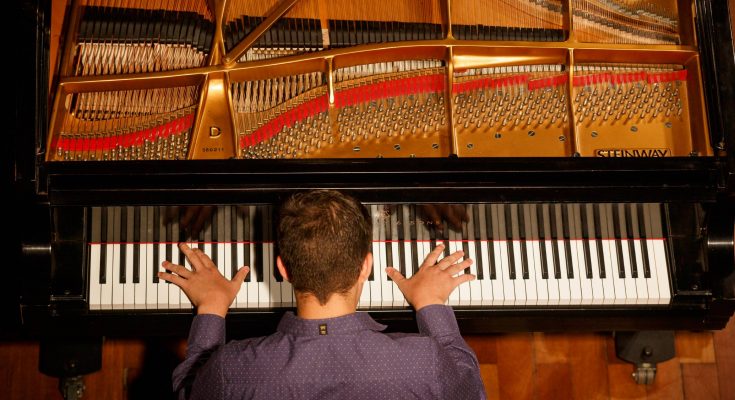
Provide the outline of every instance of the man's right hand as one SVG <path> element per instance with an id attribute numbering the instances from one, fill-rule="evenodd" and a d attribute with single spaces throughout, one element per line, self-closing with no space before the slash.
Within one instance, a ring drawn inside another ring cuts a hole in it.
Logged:
<path id="1" fill-rule="evenodd" d="M 474 275 L 469 274 L 455 275 L 471 265 L 472 259 L 466 259 L 460 263 L 456 263 L 463 255 L 463 251 L 458 251 L 444 258 L 437 263 L 437 259 L 444 252 L 444 246 L 440 244 L 429 254 L 417 272 L 410 279 L 406 279 L 401 273 L 392 267 L 385 268 L 388 276 L 396 283 L 406 299 L 417 311 L 425 306 L 433 304 L 445 304 L 451 293 L 458 285 L 475 279 Z"/>

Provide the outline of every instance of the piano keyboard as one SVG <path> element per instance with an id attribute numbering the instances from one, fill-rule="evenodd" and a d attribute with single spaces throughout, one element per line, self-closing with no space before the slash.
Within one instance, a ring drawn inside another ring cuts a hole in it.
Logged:
<path id="1" fill-rule="evenodd" d="M 460 249 L 475 262 L 462 273 L 472 273 L 478 278 L 460 286 L 451 294 L 448 303 L 455 306 L 528 306 L 669 304 L 671 291 L 661 204 L 607 204 L 465 204 L 466 220 L 454 228 L 447 222 L 432 222 L 425 215 L 426 205 L 368 205 L 373 221 L 373 270 L 363 289 L 359 305 L 363 309 L 408 307 L 407 303 L 395 284 L 387 276 L 383 268 L 393 266 L 408 278 L 414 274 L 428 253 L 439 243 L 445 244 L 445 255 Z M 184 241 L 208 254 L 225 277 L 231 278 L 240 266 L 249 265 L 251 270 L 233 304 L 234 309 L 291 307 L 295 305 L 292 288 L 274 268 L 276 254 L 273 206 L 214 206 L 196 208 L 203 227 L 195 237 L 189 237 L 181 223 L 184 212 L 177 207 L 91 207 L 91 223 L 89 229 L 89 306 L 91 310 L 186 309 L 193 307 L 179 287 L 156 278 L 164 260 L 191 267 L 175 244 Z"/>

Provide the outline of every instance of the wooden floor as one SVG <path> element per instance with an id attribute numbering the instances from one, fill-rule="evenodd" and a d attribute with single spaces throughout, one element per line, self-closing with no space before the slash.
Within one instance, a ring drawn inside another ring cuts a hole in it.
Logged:
<path id="1" fill-rule="evenodd" d="M 676 357 L 659 365 L 658 374 L 652 386 L 635 385 L 631 377 L 633 366 L 616 359 L 612 336 L 604 334 L 554 334 L 532 333 L 466 337 L 478 356 L 489 399 L 682 399 L 691 400 L 708 399 L 735 400 L 735 318 L 724 331 L 712 332 L 676 332 Z M 159 339 L 154 341 L 108 340 L 103 347 L 103 369 L 86 377 L 86 399 L 172 399 L 170 373 L 184 355 L 185 339 Z M 58 381 L 37 372 L 38 346 L 35 342 L 0 343 L 0 399 L 61 399 L 56 387 Z"/>

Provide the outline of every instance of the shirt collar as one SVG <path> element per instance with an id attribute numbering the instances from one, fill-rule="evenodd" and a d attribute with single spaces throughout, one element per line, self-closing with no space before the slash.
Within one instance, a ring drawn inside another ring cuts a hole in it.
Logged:
<path id="1" fill-rule="evenodd" d="M 378 323 L 368 314 L 363 312 L 354 313 L 334 318 L 320 319 L 303 319 L 296 316 L 293 312 L 289 311 L 284 314 L 278 326 L 278 331 L 282 333 L 300 336 L 349 335 L 365 330 L 380 331 L 386 329 L 386 325 Z"/>

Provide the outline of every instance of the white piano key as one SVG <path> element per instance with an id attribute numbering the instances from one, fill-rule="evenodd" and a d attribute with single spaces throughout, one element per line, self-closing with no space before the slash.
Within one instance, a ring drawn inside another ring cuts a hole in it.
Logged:
<path id="1" fill-rule="evenodd" d="M 648 211 L 651 228 L 651 237 L 653 241 L 654 258 L 656 267 L 656 273 L 658 282 L 659 296 L 661 304 L 666 304 L 670 302 L 671 293 L 671 289 L 669 277 L 669 270 L 667 264 L 667 257 L 665 244 L 666 242 L 663 234 L 662 223 L 662 212 L 660 204 L 647 204 Z M 653 265 L 650 267 L 653 269 Z"/>
<path id="2" fill-rule="evenodd" d="M 162 283 L 159 279 L 159 285 L 167 286 L 169 307 L 174 308 L 179 308 L 181 305 L 181 299 L 183 298 L 188 300 L 184 292 L 179 287 L 174 284 L 170 284 Z M 171 260 L 168 260 L 173 264 L 182 265 L 180 258 L 179 249 L 173 238 L 179 236 L 179 226 L 178 217 L 172 219 L 171 224 L 171 231 L 173 236 L 171 239 L 172 243 L 171 256 Z"/>
<path id="3" fill-rule="evenodd" d="M 387 207 L 381 205 L 377 207 L 380 213 L 378 217 L 379 225 L 378 229 L 379 233 L 379 242 L 378 242 L 381 254 L 381 265 L 376 269 L 381 283 L 381 289 L 382 297 L 381 306 L 393 306 L 393 287 L 395 286 L 392 281 L 389 281 L 385 270 L 388 265 L 386 246 L 386 227 L 386 222 L 390 224 L 390 216 L 389 216 Z"/>
<path id="4" fill-rule="evenodd" d="M 120 253 L 121 248 L 120 244 L 121 224 L 121 207 L 113 207 L 113 216 L 114 220 L 113 224 L 114 228 L 114 232 L 112 248 L 113 257 L 112 262 L 112 274 L 108 275 L 108 279 L 111 279 L 112 283 L 111 287 L 112 291 L 112 305 L 113 309 L 123 309 L 123 287 L 120 281 L 120 276 L 121 268 L 120 264 L 121 260 Z"/>
<path id="5" fill-rule="evenodd" d="M 491 282 L 490 260 L 489 256 L 488 245 L 493 245 L 489 240 L 487 233 L 487 223 L 486 208 L 484 204 L 476 206 L 478 207 L 479 220 L 474 222 L 480 225 L 480 242 L 477 244 L 480 246 L 482 262 L 483 280 L 479 280 L 481 291 L 481 305 L 488 305 L 492 304 L 494 298 L 492 280 Z"/>
<path id="6" fill-rule="evenodd" d="M 245 283 L 247 286 L 247 308 L 256 308 L 258 305 L 259 294 L 258 275 L 258 264 L 264 261 L 255 258 L 255 246 L 259 244 L 254 242 L 254 240 L 251 241 L 249 248 L 250 254 L 249 258 L 251 261 L 251 280 Z M 256 206 L 248 206 L 249 217 L 247 220 L 249 231 L 252 239 L 257 237 L 255 229 L 263 229 L 255 226 Z"/>
<path id="7" fill-rule="evenodd" d="M 149 215 L 152 219 L 152 223 L 154 227 L 153 234 L 150 239 L 154 253 L 153 256 L 158 256 L 153 261 L 152 267 L 154 272 L 151 273 L 151 277 L 155 275 L 155 271 L 165 271 L 161 264 L 166 260 L 166 247 L 164 242 L 165 232 L 164 215 L 160 212 L 163 211 L 160 207 L 152 207 L 152 214 L 149 210 Z M 159 278 L 157 286 L 159 307 L 164 308 L 173 309 L 178 308 L 179 302 L 177 292 L 178 287 L 174 284 L 166 282 Z"/>
<path id="8" fill-rule="evenodd" d="M 88 302 L 90 309 L 101 309 L 101 284 L 99 283 L 100 263 L 100 249 L 101 245 L 97 243 L 90 245 L 90 268 L 89 291 L 89 298 Z"/>
<path id="9" fill-rule="evenodd" d="M 494 239 L 492 242 L 495 263 L 496 277 L 492 282 L 493 304 L 499 305 L 512 304 L 514 300 L 512 284 L 509 281 L 507 273 L 507 263 L 503 260 L 507 260 L 507 256 L 505 252 L 506 245 L 505 241 L 500 240 L 500 223 L 498 215 L 498 205 L 492 204 L 489 210 L 491 214 L 493 223 L 492 230 Z"/>
<path id="10" fill-rule="evenodd" d="M 467 223 L 468 241 L 468 257 L 472 259 L 472 263 L 470 266 L 470 273 L 475 276 L 475 279 L 464 285 L 469 286 L 470 298 L 469 304 L 474 305 L 478 305 L 482 304 L 482 285 L 478 278 L 478 263 L 481 264 L 483 260 L 477 260 L 478 251 L 483 244 L 479 237 L 475 237 L 475 223 L 479 224 L 479 221 L 475 221 L 472 216 L 480 212 L 474 213 L 474 208 L 478 206 L 473 204 L 468 206 L 468 215 L 471 215 L 470 219 Z"/>
<path id="11" fill-rule="evenodd" d="M 583 227 L 580 212 L 580 204 L 574 204 L 569 206 L 569 210 L 573 225 L 573 229 L 571 235 L 571 242 L 573 251 L 573 257 L 576 263 L 575 268 L 575 279 L 579 282 L 581 293 L 580 303 L 591 303 L 594 297 L 593 293 L 592 280 L 587 277 L 587 271 L 586 258 L 583 235 L 583 230 L 587 227 Z"/>
<path id="12" fill-rule="evenodd" d="M 608 208 L 606 204 L 600 204 L 599 209 L 603 252 L 606 268 L 607 279 L 609 282 L 614 294 L 611 303 L 619 304 L 624 303 L 626 298 L 624 281 L 619 276 L 617 257 L 615 247 L 614 234 L 611 227 L 609 218 Z"/>
<path id="13" fill-rule="evenodd" d="M 114 282 L 113 277 L 114 272 L 113 271 L 113 244 L 110 243 L 114 241 L 113 231 L 114 233 L 114 214 L 113 207 L 108 207 L 102 211 L 107 213 L 107 242 L 104 244 L 105 248 L 105 266 L 105 282 L 100 284 L 101 289 L 100 304 L 101 309 L 111 309 L 113 300 L 112 291 Z"/>
<path id="14" fill-rule="evenodd" d="M 568 246 L 570 246 L 571 264 L 573 277 L 569 279 L 570 289 L 570 302 L 573 304 L 581 304 L 583 295 L 582 292 L 582 279 L 584 275 L 584 251 L 580 241 L 578 240 L 582 233 L 578 231 L 579 223 L 576 218 L 576 214 L 572 204 L 561 205 L 567 209 L 567 217 L 564 223 L 568 224 L 569 239 Z"/>
<path id="15" fill-rule="evenodd" d="M 373 265 L 372 272 L 372 280 L 369 281 L 370 287 L 370 307 L 378 308 L 381 306 L 382 296 L 382 282 L 380 282 L 380 274 L 379 270 L 383 267 L 382 250 L 379 241 L 380 218 L 379 215 L 380 211 L 378 205 L 370 205 L 370 211 L 372 222 L 373 231 L 372 234 Z"/>
<path id="16" fill-rule="evenodd" d="M 393 258 L 393 267 L 400 271 L 400 264 L 404 262 L 400 256 L 398 237 L 398 230 L 403 229 L 401 223 L 399 225 L 397 209 L 400 205 L 396 206 L 394 205 L 389 207 L 390 213 L 391 243 L 391 247 Z M 389 281 L 392 291 L 393 302 L 392 306 L 396 307 L 408 305 L 402 293 L 396 284 L 392 281 Z"/>
<path id="17" fill-rule="evenodd" d="M 646 280 L 648 295 L 648 304 L 656 304 L 660 302 L 658 274 L 657 268 L 655 266 L 655 255 L 653 254 L 652 243 L 650 240 L 651 230 L 650 218 L 648 216 L 648 207 L 643 203 L 640 208 L 636 207 L 634 208 L 634 212 L 639 219 L 643 222 L 642 227 L 642 232 L 639 230 L 641 237 L 636 246 L 636 251 L 641 257 L 641 269 L 643 269 L 643 246 L 646 246 L 646 252 L 650 269 L 650 278 L 643 278 Z M 639 214 L 637 211 L 643 211 Z"/>
<path id="18" fill-rule="evenodd" d="M 135 308 L 136 304 L 136 287 L 138 284 L 133 284 L 133 258 L 134 254 L 133 249 L 133 244 L 129 242 L 125 248 L 125 274 L 126 282 L 123 288 L 123 302 L 126 308 Z"/>
<path id="19" fill-rule="evenodd" d="M 226 261 L 225 253 L 226 255 L 225 247 L 229 240 L 229 235 L 226 234 L 229 232 L 230 220 L 229 207 L 217 206 L 214 209 L 216 214 L 215 217 L 218 221 L 217 228 L 217 238 L 218 242 L 217 249 L 217 267 L 221 274 L 229 280 L 231 277 L 232 272 L 231 263 Z"/>
<path id="20" fill-rule="evenodd" d="M 464 285 L 460 285 L 451 292 L 448 301 L 448 305 L 458 305 L 462 304 L 463 297 L 465 297 L 466 288 L 462 287 Z M 450 228 L 448 232 L 449 240 L 449 253 L 452 254 L 459 250 L 462 250 L 461 241 L 461 234 L 459 237 L 459 241 L 456 231 Z M 454 276 L 458 276 L 464 274 L 463 269 Z M 462 261 L 461 257 L 458 261 Z"/>
<path id="21" fill-rule="evenodd" d="M 239 209 L 238 207 L 234 207 L 233 213 L 234 212 L 236 219 L 236 233 L 234 236 L 238 260 L 245 260 L 245 253 L 246 249 L 245 240 L 251 239 L 243 237 L 244 225 L 246 218 L 244 214 L 247 212 L 249 218 L 249 213 L 247 209 Z M 247 308 L 247 293 L 248 287 L 246 278 L 236 296 L 235 303 L 237 308 Z M 253 270 L 254 269 L 252 265 L 247 265 L 252 263 L 244 263 L 250 268 L 249 276 L 252 276 Z M 240 265 L 237 267 L 241 267 L 244 265 Z"/>
<path id="22" fill-rule="evenodd" d="M 525 245 L 528 274 L 528 279 L 525 279 L 526 292 L 526 303 L 530 305 L 534 305 L 538 303 L 538 288 L 537 282 L 541 277 L 540 270 L 540 266 L 534 254 L 533 227 L 531 216 L 531 208 L 529 204 L 518 205 L 518 212 L 523 214 L 523 219 L 525 234 Z"/>

